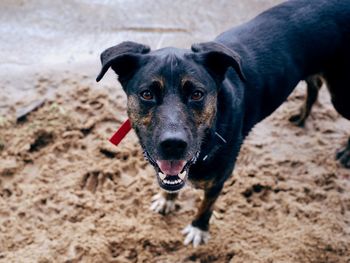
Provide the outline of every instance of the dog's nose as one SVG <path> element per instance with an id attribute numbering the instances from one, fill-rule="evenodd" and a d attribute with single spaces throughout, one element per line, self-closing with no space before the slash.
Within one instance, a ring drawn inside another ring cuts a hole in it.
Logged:
<path id="1" fill-rule="evenodd" d="M 162 154 L 164 159 L 181 159 L 184 155 L 188 145 L 188 143 L 186 142 L 184 134 L 180 133 L 170 133 L 166 134 L 161 137 L 160 146 L 160 150 Z"/>

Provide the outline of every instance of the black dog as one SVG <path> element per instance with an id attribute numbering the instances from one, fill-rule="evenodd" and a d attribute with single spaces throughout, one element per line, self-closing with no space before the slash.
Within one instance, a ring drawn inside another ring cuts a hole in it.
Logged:
<path id="1" fill-rule="evenodd" d="M 270 9 L 244 25 L 234 28 L 218 36 L 214 41 L 192 45 L 191 50 L 168 48 L 152 51 L 147 46 L 131 42 L 125 42 L 104 51 L 101 55 L 102 69 L 97 79 L 98 82 L 110 67 L 116 72 L 128 98 L 128 114 L 137 135 L 149 161 L 155 168 L 159 185 L 167 192 L 155 197 L 152 209 L 159 212 L 169 212 L 173 207 L 173 200 L 188 179 L 194 186 L 204 189 L 204 199 L 194 220 L 184 231 L 186 235 L 185 244 L 192 243 L 196 245 L 207 241 L 209 224 L 214 204 L 223 187 L 224 183 L 231 174 L 243 140 L 254 125 L 272 113 L 288 96 L 300 80 L 306 79 L 310 76 L 321 73 L 326 80 L 331 91 L 333 103 L 338 112 L 346 118 L 350 119 L 350 87 L 350 0 L 324 0 L 292 0 Z M 344 153 L 350 162 L 350 147 Z"/>

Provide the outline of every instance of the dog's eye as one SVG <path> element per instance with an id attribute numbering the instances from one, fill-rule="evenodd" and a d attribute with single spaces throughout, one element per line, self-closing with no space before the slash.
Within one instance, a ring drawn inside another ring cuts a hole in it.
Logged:
<path id="1" fill-rule="evenodd" d="M 204 94 L 202 91 L 197 90 L 195 91 L 191 94 L 191 100 L 196 101 L 198 101 L 202 99 Z"/>
<path id="2" fill-rule="evenodd" d="M 144 90 L 146 91 L 142 91 L 140 94 L 142 98 L 143 99 L 148 101 L 153 100 L 154 97 L 151 91 L 149 90 Z"/>

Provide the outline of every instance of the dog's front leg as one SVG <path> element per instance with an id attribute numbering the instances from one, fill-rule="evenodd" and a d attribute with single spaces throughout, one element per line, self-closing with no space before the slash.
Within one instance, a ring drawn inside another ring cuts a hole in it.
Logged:
<path id="1" fill-rule="evenodd" d="M 192 243 L 195 248 L 202 243 L 207 243 L 210 237 L 209 232 L 209 223 L 213 210 L 213 206 L 219 195 L 222 189 L 222 185 L 221 187 L 216 186 L 211 188 L 204 190 L 204 198 L 199 208 L 196 216 L 192 223 L 185 228 L 182 232 L 186 236 L 184 242 L 185 245 Z"/>
<path id="2" fill-rule="evenodd" d="M 177 198 L 178 194 L 179 193 L 170 193 L 162 191 L 154 196 L 153 195 L 152 202 L 150 208 L 152 211 L 163 214 L 167 214 L 174 210 L 175 210 L 175 199 Z"/>

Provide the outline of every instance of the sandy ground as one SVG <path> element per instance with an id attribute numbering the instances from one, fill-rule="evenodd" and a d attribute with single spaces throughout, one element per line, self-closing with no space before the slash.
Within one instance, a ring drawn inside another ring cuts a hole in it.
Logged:
<path id="1" fill-rule="evenodd" d="M 45 103 L 41 108 L 29 115 L 24 123 L 16 124 L 9 120 L 2 120 L 0 132 L 0 217 L 0 262 L 7 262 L 344 262 L 350 262 L 350 172 L 340 167 L 334 159 L 334 150 L 346 141 L 350 123 L 338 116 L 329 103 L 328 93 L 324 92 L 304 130 L 288 123 L 287 119 L 302 101 L 304 89 L 301 85 L 285 105 L 269 118 L 257 126 L 243 146 L 234 175 L 228 182 L 217 204 L 215 215 L 211 223 L 212 238 L 208 244 L 196 249 L 183 246 L 180 230 L 191 221 L 200 198 L 200 192 L 188 188 L 183 191 L 177 203 L 176 212 L 166 216 L 155 214 L 149 210 L 151 198 L 158 190 L 153 169 L 144 160 L 134 134 L 129 134 L 118 148 L 110 144 L 107 139 L 125 118 L 125 99 L 121 92 L 112 98 L 106 91 L 95 91 L 76 82 L 66 83 L 70 90 Z M 49 85 L 45 80 L 36 85 Z"/>
<path id="2" fill-rule="evenodd" d="M 0 262 L 240 262 L 300 262 L 335 263 L 350 262 L 350 171 L 342 168 L 334 159 L 335 151 L 346 143 L 349 134 L 350 123 L 338 115 L 331 105 L 325 88 L 304 129 L 298 128 L 288 122 L 289 116 L 295 112 L 303 100 L 305 88 L 302 83 L 280 109 L 254 129 L 243 146 L 234 172 L 217 203 L 211 223 L 211 238 L 208 244 L 195 249 L 182 245 L 183 237 L 180 232 L 193 218 L 201 197 L 201 191 L 186 188 L 181 194 L 174 212 L 166 216 L 153 213 L 149 209 L 151 198 L 158 190 L 153 169 L 143 158 L 136 136 L 132 133 L 116 148 L 107 140 L 126 118 L 125 96 L 110 74 L 98 89 L 92 80 L 99 67 L 98 61 L 80 61 L 61 65 L 29 62 L 35 55 L 27 57 L 29 67 L 4 61 L 10 57 L 1 56 L 1 78 L 0 132 Z M 36 100 L 46 99 L 44 104 L 32 113 L 21 123 L 15 123 L 16 112 Z M 190 41 L 191 37 L 208 40 L 195 24 L 188 23 L 184 15 L 179 21 L 183 28 L 192 28 L 197 34 L 184 33 L 180 46 Z M 150 39 L 157 34 L 167 43 L 175 40 L 176 36 L 149 32 L 135 38 Z M 255 12 L 277 1 L 248 1 Z M 237 6 L 241 15 L 236 21 L 243 21 L 250 14 L 242 4 Z M 221 17 L 217 25 L 210 28 L 210 34 L 229 23 Z M 226 1 L 221 1 L 221 9 L 227 9 Z M 5 6 L 19 1 L 3 1 Z M 140 33 L 128 32 L 132 37 Z M 196 15 L 202 15 L 200 7 Z M 213 12 L 220 10 L 218 6 Z"/>

